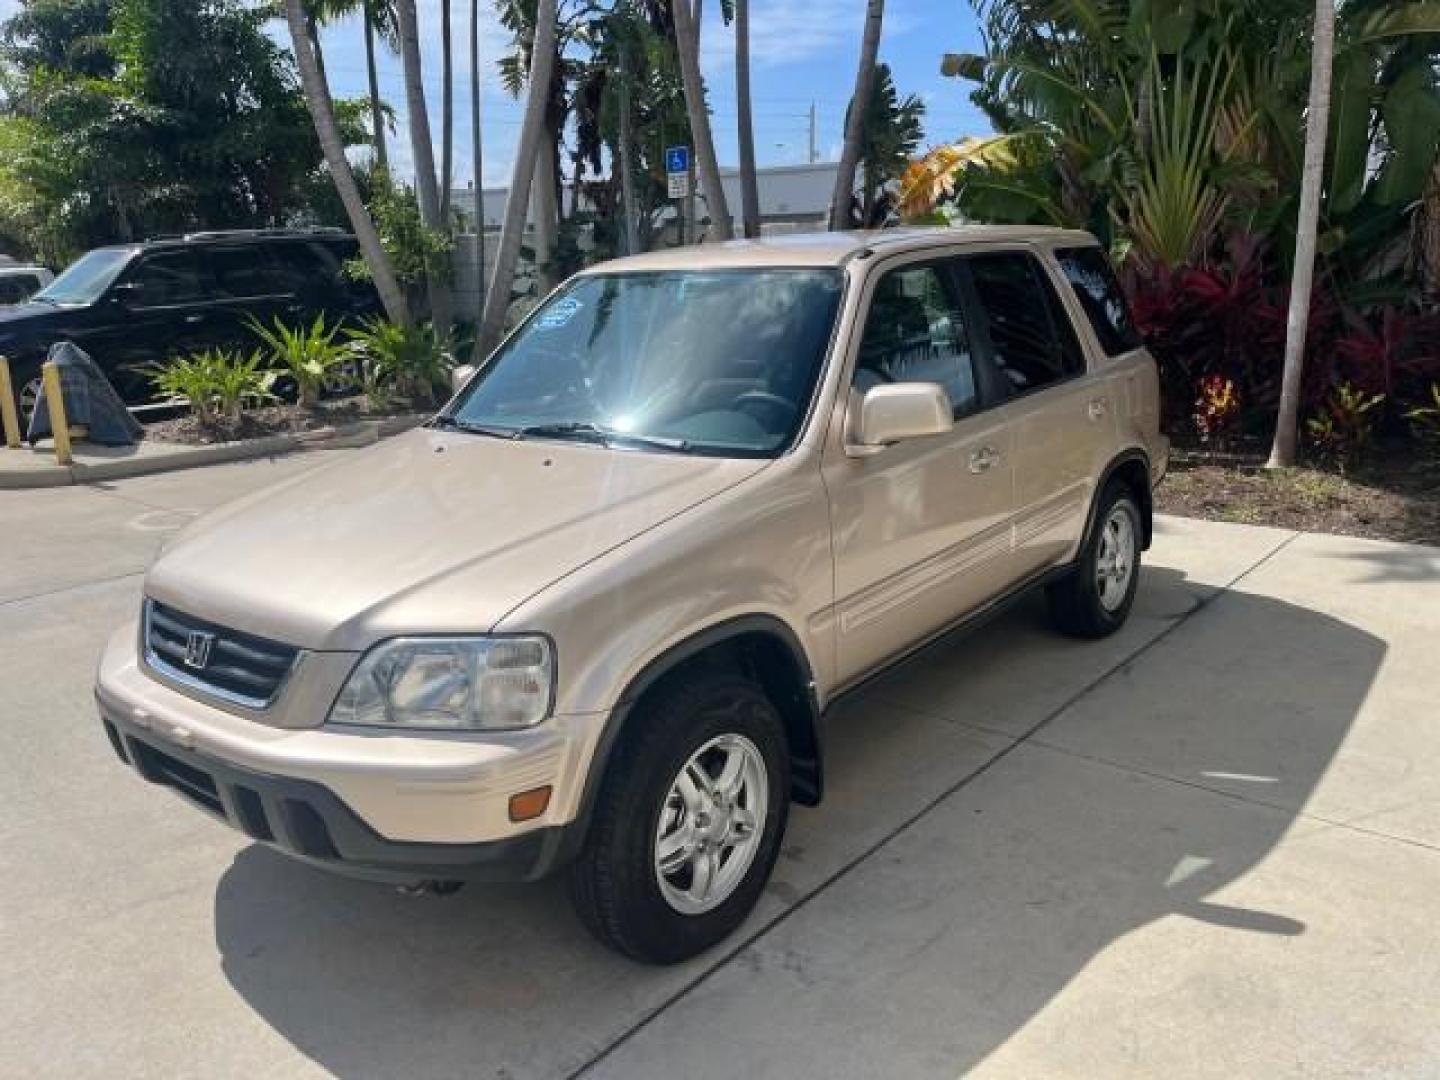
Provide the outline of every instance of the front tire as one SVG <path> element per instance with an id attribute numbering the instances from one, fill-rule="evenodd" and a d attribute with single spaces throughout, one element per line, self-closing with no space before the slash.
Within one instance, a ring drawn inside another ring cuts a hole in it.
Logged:
<path id="1" fill-rule="evenodd" d="M 1109 636 L 1124 624 L 1134 601 L 1140 574 L 1142 523 L 1141 512 L 1130 488 L 1113 481 L 1102 492 L 1092 527 L 1082 546 L 1074 571 L 1046 589 L 1052 621 L 1060 631 L 1070 636 L 1093 639 Z"/>
<path id="2" fill-rule="evenodd" d="M 651 963 L 674 963 L 698 954 L 730 935 L 753 909 L 771 872 L 786 824 L 790 794 L 788 750 L 781 716 L 760 688 L 739 674 L 717 673 L 672 681 L 642 701 L 602 783 L 587 844 L 570 871 L 571 898 L 582 921 L 601 941 L 633 959 Z"/>

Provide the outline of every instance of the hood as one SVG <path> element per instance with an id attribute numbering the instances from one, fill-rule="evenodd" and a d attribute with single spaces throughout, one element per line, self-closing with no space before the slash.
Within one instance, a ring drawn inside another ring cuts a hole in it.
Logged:
<path id="1" fill-rule="evenodd" d="M 146 595 L 204 619 L 309 649 L 353 651 L 396 633 L 485 632 L 532 594 L 616 546 L 761 471 L 769 461 L 722 459 L 536 440 L 512 441 L 422 428 L 233 503 L 189 525 L 163 552 L 146 577 Z"/>
<path id="2" fill-rule="evenodd" d="M 26 302 L 15 305 L 0 306 L 0 337 L 10 332 L 33 328 L 41 328 L 49 324 L 63 321 L 66 315 L 72 315 L 80 308 L 72 306 L 60 306 L 30 302 Z"/>

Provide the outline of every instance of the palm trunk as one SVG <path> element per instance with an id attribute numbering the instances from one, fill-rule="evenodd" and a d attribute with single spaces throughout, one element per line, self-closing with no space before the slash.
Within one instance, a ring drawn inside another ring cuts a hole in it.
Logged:
<path id="1" fill-rule="evenodd" d="M 556 161 L 558 134 L 547 116 L 540 142 L 531 192 L 531 201 L 533 225 L 533 244 L 538 291 L 542 296 L 555 286 L 552 264 L 554 258 L 558 217 L 557 182 L 557 166 Z"/>
<path id="2" fill-rule="evenodd" d="M 483 200 L 483 167 L 481 119 L 480 37 L 479 0 L 470 0 L 470 38 L 469 42 L 471 107 L 472 167 L 474 177 L 476 250 L 475 254 L 477 281 L 474 321 L 478 326 L 483 310 L 485 293 L 485 222 Z"/>
<path id="3" fill-rule="evenodd" d="M 883 15 L 884 0 L 868 0 L 861 51 L 853 94 L 847 114 L 845 138 L 829 211 L 829 229 L 841 230 L 849 227 L 850 210 L 863 135 L 865 118 L 873 87 Z"/>
<path id="4" fill-rule="evenodd" d="M 441 0 L 442 78 L 442 157 L 439 202 L 440 216 L 445 228 L 449 227 L 453 187 L 454 125 L 454 102 L 451 0 Z"/>
<path id="5" fill-rule="evenodd" d="M 1299 411 L 1306 337 L 1308 326 L 1318 234 L 1329 115 L 1335 12 L 1333 0 L 1316 0 L 1312 65 L 1306 139 L 1293 274 L 1287 321 L 1287 332 L 1282 384 L 1276 428 L 1267 468 L 1290 467 L 1296 462 Z"/>
<path id="6" fill-rule="evenodd" d="M 636 197 L 634 187 L 633 139 L 630 92 L 629 41 L 625 40 L 621 43 L 619 97 L 619 141 L 617 156 L 621 182 L 622 210 L 624 221 L 625 254 L 637 254 L 640 249 L 639 242 Z"/>
<path id="7" fill-rule="evenodd" d="M 378 166 L 388 172 L 389 167 L 383 103 L 380 92 L 376 59 L 375 40 L 375 31 L 372 6 L 373 0 L 365 0 L 362 13 L 372 131 L 372 139 Z"/>
<path id="8" fill-rule="evenodd" d="M 433 147 L 423 83 L 415 0 L 397 0 L 396 9 L 406 90 L 410 136 L 421 219 L 426 228 L 439 232 L 444 231 L 444 221 L 441 216 Z M 452 323 L 452 310 L 449 284 L 443 268 L 427 267 L 427 283 L 431 318 L 438 340 L 449 339 Z"/>
<path id="9" fill-rule="evenodd" d="M 509 305 L 515 269 L 523 236 L 528 203 L 543 131 L 555 61 L 556 37 L 556 0 L 538 0 L 535 38 L 532 49 L 526 107 L 515 158 L 495 270 L 487 294 L 482 321 L 477 337 L 475 355 L 482 360 L 500 342 Z"/>
<path id="10" fill-rule="evenodd" d="M 733 239 L 733 227 L 721 181 L 699 67 L 698 22 L 694 15 L 690 0 L 672 0 L 677 53 L 680 65 L 687 111 L 699 174 L 711 220 L 710 234 L 717 240 Z"/>
<path id="11" fill-rule="evenodd" d="M 324 57 L 319 36 L 318 21 L 313 12 L 307 7 L 305 18 L 305 34 L 311 48 L 311 52 L 321 79 L 328 86 L 328 76 L 326 71 Z"/>
<path id="12" fill-rule="evenodd" d="M 760 234 L 760 212 L 755 157 L 750 82 L 749 31 L 748 0 L 735 0 L 734 7 L 736 82 L 740 180 L 742 207 L 742 233 L 747 238 L 757 238 Z"/>
<path id="13" fill-rule="evenodd" d="M 336 121 L 333 104 L 309 36 L 303 0 L 285 0 L 285 11 L 302 83 L 303 92 L 331 175 L 382 303 L 391 321 L 404 326 L 411 325 L 411 316 L 391 263 L 359 192 Z"/>

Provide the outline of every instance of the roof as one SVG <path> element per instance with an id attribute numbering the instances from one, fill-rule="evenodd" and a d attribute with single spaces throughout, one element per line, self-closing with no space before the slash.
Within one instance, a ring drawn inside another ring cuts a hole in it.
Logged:
<path id="1" fill-rule="evenodd" d="M 868 231 L 795 233 L 759 239 L 667 249 L 613 260 L 588 269 L 587 273 L 600 273 L 753 267 L 837 267 L 864 252 L 889 253 L 968 243 L 1020 242 L 1025 243 L 1066 243 L 1076 245 L 1093 245 L 1097 242 L 1090 234 L 1080 231 L 1038 226 L 967 225 L 954 227 L 902 228 Z"/>

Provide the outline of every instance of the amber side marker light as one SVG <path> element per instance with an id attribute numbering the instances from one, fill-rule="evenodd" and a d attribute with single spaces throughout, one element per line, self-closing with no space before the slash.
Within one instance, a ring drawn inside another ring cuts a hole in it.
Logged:
<path id="1" fill-rule="evenodd" d="M 543 814 L 548 806 L 552 788 L 548 785 L 512 795 L 509 801 L 509 817 L 512 822 L 524 822 L 535 818 Z"/>

